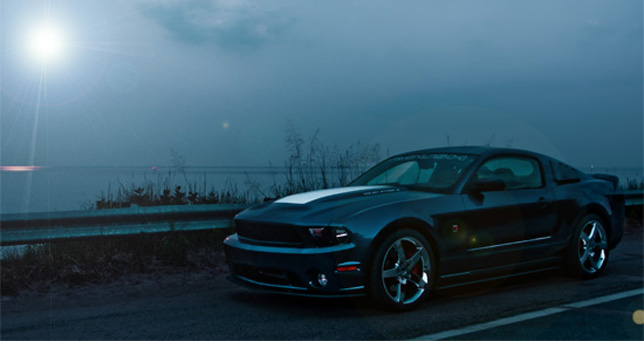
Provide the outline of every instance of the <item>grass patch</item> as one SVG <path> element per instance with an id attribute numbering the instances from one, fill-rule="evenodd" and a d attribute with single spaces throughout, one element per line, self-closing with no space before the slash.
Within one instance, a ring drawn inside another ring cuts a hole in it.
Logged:
<path id="1" fill-rule="evenodd" d="M 166 271 L 216 268 L 224 264 L 223 249 L 223 238 L 232 233 L 232 229 L 215 229 L 217 230 L 178 232 L 162 234 L 144 234 L 129 236 L 53 242 L 27 246 L 25 250 L 7 255 L 0 262 L 0 295 L 5 296 L 17 295 L 21 290 L 34 286 L 47 287 L 53 284 L 67 284 L 71 286 L 87 283 L 99 283 L 112 280 L 126 274 Z"/>
<path id="2" fill-rule="evenodd" d="M 309 138 L 305 138 L 293 123 L 288 123 L 285 140 L 289 155 L 282 172 L 273 174 L 273 184 L 263 184 L 247 175 L 241 190 L 235 182 L 228 179 L 222 189 L 207 186 L 205 174 L 202 181 L 190 180 L 186 171 L 186 161 L 179 153 L 172 151 L 172 171 L 162 174 L 158 174 L 156 180 L 145 179 L 141 184 L 126 184 L 119 182 L 114 186 L 110 185 L 88 209 L 104 209 L 125 208 L 135 206 L 199 205 L 204 204 L 247 204 L 260 202 L 267 199 L 275 199 L 297 193 L 321 189 L 345 186 L 365 171 L 382 159 L 379 144 L 362 144 L 358 141 L 345 148 L 332 147 L 324 144 L 318 139 L 319 129 Z"/>

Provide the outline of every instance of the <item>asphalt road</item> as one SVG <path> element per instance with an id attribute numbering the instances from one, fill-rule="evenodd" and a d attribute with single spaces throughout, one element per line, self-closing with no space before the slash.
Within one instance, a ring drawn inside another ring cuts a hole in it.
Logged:
<path id="1" fill-rule="evenodd" d="M 607 270 L 601 278 L 588 281 L 578 281 L 567 277 L 560 271 L 551 271 L 505 281 L 451 289 L 436 294 L 417 311 L 402 313 L 389 313 L 372 308 L 365 300 L 303 298 L 259 293 L 240 288 L 225 281 L 223 274 L 186 277 L 159 274 L 135 279 L 125 278 L 110 284 L 58 289 L 51 292 L 33 293 L 2 301 L 1 340 L 18 339 L 404 339 L 424 336 L 554 307 L 561 307 L 576 302 L 644 287 L 642 228 L 628 234 L 611 256 Z M 599 339 L 613 338 L 640 339 L 642 327 L 628 318 L 636 309 L 643 309 L 642 295 L 579 309 L 569 309 L 565 312 L 455 337 L 461 339 Z"/>
<path id="2" fill-rule="evenodd" d="M 505 325 L 495 326 L 474 332 L 459 333 L 468 330 L 456 330 L 456 336 L 444 338 L 437 334 L 426 336 L 424 338 L 456 340 L 464 339 L 471 340 L 515 340 L 536 339 L 551 340 L 556 339 L 579 340 L 644 340 L 644 326 L 637 316 L 634 321 L 633 312 L 641 309 L 644 296 L 641 290 L 637 290 L 640 294 L 599 304 L 595 304 L 582 308 L 564 306 L 560 308 L 552 308 L 540 311 L 548 315 L 533 319 L 529 318 L 531 313 L 524 314 L 525 320 Z M 548 314 L 553 310 L 560 309 L 564 311 Z"/>

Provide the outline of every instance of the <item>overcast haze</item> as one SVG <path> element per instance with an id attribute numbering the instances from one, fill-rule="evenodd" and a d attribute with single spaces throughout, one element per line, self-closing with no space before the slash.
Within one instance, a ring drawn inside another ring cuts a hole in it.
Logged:
<path id="1" fill-rule="evenodd" d="M 1 0 L 1 162 L 2 166 L 28 165 L 51 166 L 149 166 L 169 164 L 172 149 L 184 157 L 188 165 L 253 165 L 282 164 L 287 155 L 284 139 L 286 122 L 293 121 L 307 137 L 320 127 L 320 140 L 329 145 L 347 146 L 358 140 L 365 144 L 378 143 L 391 153 L 446 145 L 448 134 L 451 145 L 494 143 L 546 153 L 578 166 L 641 167 L 643 161 L 642 0 L 588 1 L 213 1 L 144 0 L 140 1 L 69 1 Z M 59 59 L 44 66 L 25 51 L 29 28 L 46 17 L 58 24 L 67 44 Z"/>

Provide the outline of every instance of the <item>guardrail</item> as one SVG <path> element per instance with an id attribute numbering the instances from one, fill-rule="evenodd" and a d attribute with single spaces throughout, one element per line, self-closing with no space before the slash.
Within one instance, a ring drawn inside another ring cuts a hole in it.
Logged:
<path id="1" fill-rule="evenodd" d="M 627 206 L 631 206 L 644 205 L 644 191 L 642 190 L 627 190 L 629 191 L 624 191 L 625 201 L 625 205 Z"/>
<path id="2" fill-rule="evenodd" d="M 127 208 L 102 210 L 20 214 L 0 214 L 0 246 L 27 244 L 43 242 L 52 240 L 125 235 L 144 233 L 156 233 L 178 231 L 205 230 L 209 229 L 230 227 L 232 219 L 235 214 L 250 206 L 243 204 L 220 204 L 216 205 L 187 205 Z"/>
<path id="3" fill-rule="evenodd" d="M 189 205 L 125 208 L 119 209 L 21 214 L 0 214 L 0 246 L 27 244 L 56 240 L 108 236 L 128 235 L 144 233 L 156 233 L 178 231 L 202 230 L 231 227 L 231 221 L 235 214 L 250 206 L 246 204 L 221 204 L 217 205 Z M 644 205 L 644 193 L 640 190 L 630 190 L 624 192 L 626 206 Z"/>

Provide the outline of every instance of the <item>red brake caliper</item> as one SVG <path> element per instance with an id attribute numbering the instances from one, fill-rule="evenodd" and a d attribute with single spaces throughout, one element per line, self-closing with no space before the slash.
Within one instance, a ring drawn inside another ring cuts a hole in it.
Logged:
<path id="1" fill-rule="evenodd" d="M 420 271 L 418 263 L 411 269 L 411 272 L 415 274 L 420 277 Z M 413 254 L 411 251 L 410 253 L 406 255 L 407 260 L 413 256 Z"/>

